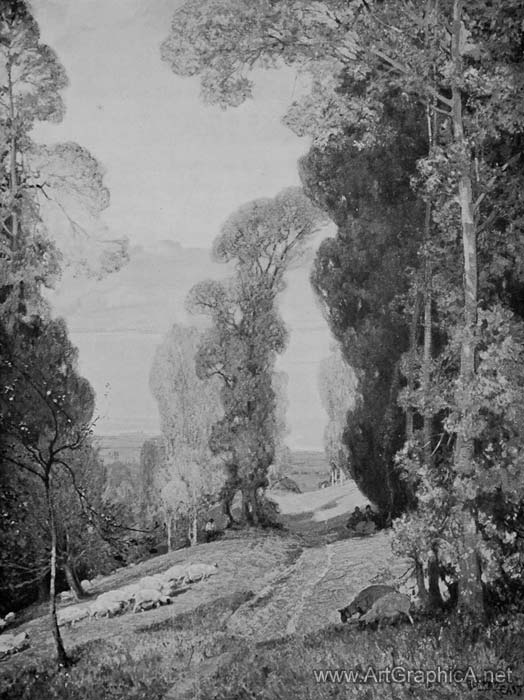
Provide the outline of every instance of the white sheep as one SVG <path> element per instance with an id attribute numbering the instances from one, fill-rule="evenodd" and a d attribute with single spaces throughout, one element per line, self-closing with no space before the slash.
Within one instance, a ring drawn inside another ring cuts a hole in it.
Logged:
<path id="1" fill-rule="evenodd" d="M 178 564 L 171 566 L 168 570 L 164 572 L 163 577 L 168 581 L 174 581 L 176 582 L 181 581 L 185 578 L 187 566 L 186 564 Z"/>
<path id="2" fill-rule="evenodd" d="M 217 562 L 211 565 L 205 564 L 197 563 L 188 565 L 185 572 L 184 583 L 191 583 L 197 581 L 206 579 L 217 572 L 218 566 Z"/>
<path id="3" fill-rule="evenodd" d="M 9 612 L 5 617 L 4 619 L 7 624 L 9 624 L 14 621 L 16 616 L 14 612 Z"/>
<path id="4" fill-rule="evenodd" d="M 133 611 L 135 613 L 139 610 L 144 610 L 156 607 L 162 604 L 167 604 L 171 602 L 168 596 L 163 595 L 158 589 L 143 589 L 138 592 L 136 596 Z"/>
<path id="5" fill-rule="evenodd" d="M 81 581 L 81 587 L 85 592 L 90 591 L 93 587 L 93 583 L 89 580 L 86 579 Z"/>
<path id="6" fill-rule="evenodd" d="M 64 591 L 59 593 L 57 596 L 60 602 L 69 602 L 73 600 L 74 599 L 74 595 L 72 591 L 68 590 L 69 591 Z"/>
<path id="7" fill-rule="evenodd" d="M 166 596 L 170 597 L 176 595 L 178 587 L 178 583 L 174 581 L 164 582 L 161 588 L 161 593 Z"/>
<path id="8" fill-rule="evenodd" d="M 97 599 L 99 601 L 103 601 L 125 603 L 128 601 L 127 592 L 123 589 L 115 589 L 106 592 L 99 595 Z"/>
<path id="9" fill-rule="evenodd" d="M 385 595 L 376 601 L 368 612 L 360 618 L 360 621 L 367 624 L 376 620 L 380 621 L 386 618 L 395 618 L 401 614 L 405 614 L 413 625 L 413 620 L 409 612 L 411 604 L 410 598 L 404 594 L 396 592 L 392 592 Z"/>
<path id="10" fill-rule="evenodd" d="M 139 582 L 140 587 L 144 589 L 155 589 L 160 591 L 165 582 L 164 576 L 160 575 L 156 575 L 154 576 L 146 576 L 140 579 Z"/>
<path id="11" fill-rule="evenodd" d="M 58 610 L 56 614 L 56 618 L 59 625 L 70 625 L 72 626 L 89 615 L 89 605 L 73 605 L 68 608 L 63 608 L 62 610 Z"/>
<path id="12" fill-rule="evenodd" d="M 113 616 L 121 612 L 123 605 L 122 601 L 114 598 L 105 593 L 98 597 L 89 607 L 91 617 Z M 113 593 L 112 591 L 107 593 Z"/>
<path id="13" fill-rule="evenodd" d="M 29 635 L 25 631 L 18 634 L 4 634 L 0 636 L 0 658 L 4 656 L 18 652 L 29 647 Z"/>
<path id="14" fill-rule="evenodd" d="M 140 586 L 137 584 L 129 584 L 117 590 L 120 596 L 122 601 L 128 603 L 133 600 L 140 589 Z"/>
<path id="15" fill-rule="evenodd" d="M 89 616 L 90 612 L 89 606 L 83 605 L 76 605 L 63 609 L 57 610 L 57 619 L 58 625 L 71 624 L 72 627 L 76 621 L 77 622 Z"/>

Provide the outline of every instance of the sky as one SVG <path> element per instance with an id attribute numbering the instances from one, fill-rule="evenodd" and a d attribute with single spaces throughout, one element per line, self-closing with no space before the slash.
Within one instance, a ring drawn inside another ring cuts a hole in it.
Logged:
<path id="1" fill-rule="evenodd" d="M 34 138 L 44 143 L 74 140 L 88 149 L 103 165 L 112 203 L 102 216 L 109 238 L 128 237 L 132 256 L 128 266 L 100 281 L 66 275 L 50 298 L 57 315 L 65 316 L 80 353 L 80 368 L 96 390 L 99 434 L 141 431 L 152 434 L 159 431 L 158 413 L 147 384 L 155 348 L 173 322 L 188 322 L 183 299 L 193 284 L 204 279 L 228 275 L 228 269 L 211 261 L 209 250 L 222 222 L 245 201 L 277 194 L 282 188 L 299 184 L 296 160 L 308 150 L 308 141 L 295 136 L 280 121 L 301 84 L 290 69 L 258 73 L 254 99 L 235 109 L 223 111 L 200 101 L 198 80 L 179 78 L 160 59 L 159 44 L 166 37 L 177 0 L 33 0 L 33 10 L 41 28 L 42 40 L 54 48 L 66 70 L 70 84 L 64 94 L 67 112 L 61 125 L 38 125 Z M 331 337 L 308 282 L 312 253 L 302 267 L 289 273 L 288 287 L 281 300 L 281 312 L 290 330 L 290 343 L 278 366 L 289 374 L 288 444 L 293 448 L 322 449 L 322 435 L 327 418 L 321 407 L 317 389 L 318 362 L 330 352 Z"/>

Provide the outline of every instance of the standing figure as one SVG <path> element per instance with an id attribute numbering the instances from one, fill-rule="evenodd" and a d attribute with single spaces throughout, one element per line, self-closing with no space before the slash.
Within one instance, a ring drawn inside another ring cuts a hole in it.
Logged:
<path id="1" fill-rule="evenodd" d="M 205 525 L 205 530 L 206 542 L 212 542 L 215 538 L 216 532 L 216 528 L 215 523 L 213 518 L 210 518 Z"/>

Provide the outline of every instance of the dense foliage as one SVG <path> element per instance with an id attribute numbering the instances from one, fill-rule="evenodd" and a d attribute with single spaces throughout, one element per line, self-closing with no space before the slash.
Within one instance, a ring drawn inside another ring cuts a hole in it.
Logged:
<path id="1" fill-rule="evenodd" d="M 290 189 L 282 192 L 273 199 L 256 200 L 243 206 L 226 221 L 214 244 L 213 254 L 217 261 L 234 263 L 235 275 L 226 282 L 206 281 L 198 284 L 191 290 L 188 300 L 190 310 L 208 315 L 213 323 L 204 338 L 197 355 L 197 374 L 203 378 L 219 377 L 221 384 L 221 399 L 224 416 L 213 424 L 209 445 L 213 453 L 224 461 L 228 473 L 223 493 L 225 513 L 232 520 L 231 507 L 236 492 L 241 492 L 243 521 L 257 525 L 266 521 L 261 492 L 268 486 L 268 472 L 275 459 L 275 449 L 281 441 L 282 419 L 278 412 L 275 385 L 275 363 L 277 355 L 285 349 L 286 329 L 277 309 L 276 299 L 285 286 L 285 270 L 296 260 L 308 239 L 316 232 L 321 219 L 319 213 L 298 189 Z"/>
<path id="2" fill-rule="evenodd" d="M 446 572 L 459 583 L 460 608 L 479 615 L 483 608 L 483 586 L 519 573 L 521 555 L 516 541 L 524 487 L 521 472 L 522 440 L 520 434 L 522 328 L 522 139 L 524 134 L 523 3 L 519 0 L 491 5 L 471 0 L 409 2 L 388 0 L 347 3 L 338 0 L 249 3 L 245 0 L 187 1 L 177 11 L 161 54 L 178 75 L 200 75 L 204 99 L 224 106 L 236 106 L 252 95 L 252 69 L 288 63 L 309 74 L 311 88 L 292 104 L 284 120 L 297 134 L 310 136 L 314 146 L 300 168 L 307 193 L 331 215 L 338 227 L 337 237 L 321 245 L 312 279 L 344 355 L 358 373 L 361 400 L 349 415 L 345 439 L 360 486 L 384 509 L 395 515 L 407 511 L 397 526 L 399 550 L 413 556 L 424 596 L 424 571 L 435 594 L 435 571 Z"/>

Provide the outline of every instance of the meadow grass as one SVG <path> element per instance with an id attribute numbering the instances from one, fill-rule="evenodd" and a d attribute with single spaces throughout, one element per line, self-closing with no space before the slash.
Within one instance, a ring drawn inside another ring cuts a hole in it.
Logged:
<path id="1" fill-rule="evenodd" d="M 485 626 L 468 625 L 455 617 L 438 619 L 419 618 L 413 628 L 408 624 L 390 625 L 377 629 L 360 629 L 353 625 L 335 625 L 302 638 L 293 637 L 261 643 L 223 669 L 213 678 L 203 680 L 193 698 L 200 700 L 325 700 L 336 698 L 367 700 L 391 700 L 443 698 L 451 700 L 457 698 L 499 698 L 503 695 L 524 695 L 524 624 L 513 627 L 496 623 Z M 412 675 L 410 682 L 399 683 L 373 682 L 373 676 L 388 666 L 408 669 L 472 669 L 478 674 L 490 669 L 512 669 L 511 683 L 490 688 L 484 684 L 469 688 L 467 684 L 445 683 L 429 685 L 419 684 Z M 317 683 L 314 671 L 330 669 L 356 669 L 365 675 L 371 667 L 369 683 L 339 682 Z"/>
<path id="2" fill-rule="evenodd" d="M 158 700 L 179 680 L 186 675 L 202 657 L 211 657 L 233 649 L 240 649 L 246 644 L 223 632 L 225 621 L 241 604 L 254 597 L 251 591 L 237 592 L 168 619 L 140 627 L 132 634 L 108 640 L 96 640 L 73 648 L 74 665 L 66 670 L 43 664 L 3 677 L 0 693 L 1 700 Z"/>
<path id="3" fill-rule="evenodd" d="M 171 688 L 171 697 L 204 700 L 329 700 L 333 698 L 381 700 L 474 698 L 478 700 L 523 694 L 524 666 L 524 624 L 518 620 L 500 620 L 485 626 L 466 624 L 456 617 L 418 618 L 414 627 L 408 624 L 386 625 L 378 629 L 360 628 L 356 624 L 334 625 L 303 637 L 290 637 L 253 644 L 224 631 L 225 619 L 253 596 L 246 591 L 228 596 L 172 618 L 141 627 L 130 637 L 115 640 L 90 642 L 75 649 L 75 665 L 69 669 L 31 668 L 10 679 L 0 696 L 4 700 L 161 700 Z M 317 683 L 313 671 L 331 669 L 356 669 L 364 673 L 371 667 L 377 672 L 389 666 L 407 669 L 472 669 L 476 672 L 511 667 L 514 677 L 509 686 L 496 688 L 476 687 L 451 683 L 429 686 L 413 683 Z M 225 654 L 233 654 L 214 676 L 202 679 L 188 691 L 185 678 L 198 675 L 198 665 L 204 659 Z M 182 692 L 176 694 L 177 682 Z"/>

